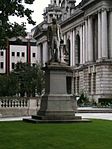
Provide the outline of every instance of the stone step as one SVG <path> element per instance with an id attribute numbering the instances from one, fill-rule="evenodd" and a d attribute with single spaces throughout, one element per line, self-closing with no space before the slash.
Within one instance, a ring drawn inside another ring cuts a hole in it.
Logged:
<path id="1" fill-rule="evenodd" d="M 38 120 L 36 119 L 28 118 L 24 118 L 23 120 L 24 122 L 33 123 L 38 123 Z"/>
<path id="2" fill-rule="evenodd" d="M 78 112 L 76 113 L 112 113 L 112 109 L 95 109 L 97 110 L 93 109 L 94 110 L 90 109 L 92 110 L 84 109 L 85 110 L 81 109 L 76 111 Z"/>
<path id="3" fill-rule="evenodd" d="M 86 119 L 77 119 L 77 118 L 70 120 L 42 120 L 34 119 L 30 118 L 32 119 L 23 119 L 23 121 L 31 123 L 70 123 L 83 122 L 92 122 L 90 120 Z"/>
<path id="4" fill-rule="evenodd" d="M 32 115 L 32 119 L 41 120 L 42 120 L 42 116 L 34 115 Z"/>

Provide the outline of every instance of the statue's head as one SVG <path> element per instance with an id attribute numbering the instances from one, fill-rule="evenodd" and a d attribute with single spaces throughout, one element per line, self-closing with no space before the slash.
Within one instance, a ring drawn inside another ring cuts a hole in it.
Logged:
<path id="1" fill-rule="evenodd" d="M 56 24 L 56 18 L 52 18 L 52 23 L 55 24 Z"/>

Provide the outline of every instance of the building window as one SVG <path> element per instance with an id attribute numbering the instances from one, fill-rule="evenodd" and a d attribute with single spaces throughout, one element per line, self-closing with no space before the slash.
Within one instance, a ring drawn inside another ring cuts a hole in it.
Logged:
<path id="1" fill-rule="evenodd" d="M 15 67 L 15 63 L 12 63 L 12 69 L 16 68 Z"/>
<path id="2" fill-rule="evenodd" d="M 17 52 L 17 57 L 21 56 L 20 55 L 20 52 Z"/>
<path id="3" fill-rule="evenodd" d="M 32 56 L 35 57 L 36 57 L 36 53 L 33 53 Z"/>
<path id="4" fill-rule="evenodd" d="M 12 52 L 12 56 L 15 56 L 15 52 Z"/>
<path id="5" fill-rule="evenodd" d="M 25 53 L 23 51 L 22 53 L 22 57 L 25 57 Z"/>
<path id="6" fill-rule="evenodd" d="M 96 73 L 93 73 L 93 92 L 96 93 Z"/>
<path id="7" fill-rule="evenodd" d="M 2 50 L 0 53 L 1 56 L 4 56 L 4 52 Z"/>
<path id="8" fill-rule="evenodd" d="M 94 15 L 93 18 L 93 32 L 94 30 L 93 39 L 93 61 L 96 61 L 98 58 L 98 19 L 97 15 Z"/>
<path id="9" fill-rule="evenodd" d="M 88 83 L 89 91 L 88 89 L 90 95 L 91 93 L 91 74 L 89 74 L 88 79 Z"/>
<path id="10" fill-rule="evenodd" d="M 2 62 L 0 62 L 0 68 L 3 69 L 4 67 L 4 63 Z"/>
<path id="11" fill-rule="evenodd" d="M 66 83 L 67 89 L 67 94 L 71 94 L 72 89 L 71 86 L 72 81 L 71 77 L 67 77 L 66 80 L 67 85 Z"/>
<path id="12" fill-rule="evenodd" d="M 79 65 L 80 63 L 80 36 L 78 35 L 76 36 L 75 45 L 75 59 L 76 65 Z"/>
<path id="13" fill-rule="evenodd" d="M 79 95 L 79 77 L 77 77 L 77 92 Z"/>
<path id="14" fill-rule="evenodd" d="M 76 78 L 74 76 L 74 95 L 76 92 Z"/>

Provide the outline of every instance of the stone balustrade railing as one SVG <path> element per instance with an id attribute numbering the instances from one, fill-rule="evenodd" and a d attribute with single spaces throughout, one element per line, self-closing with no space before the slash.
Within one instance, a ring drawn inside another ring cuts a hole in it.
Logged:
<path id="1" fill-rule="evenodd" d="M 10 117 L 17 116 L 26 116 L 35 115 L 37 112 L 39 108 L 40 102 L 40 98 L 38 97 L 32 98 L 22 97 L 24 98 L 16 97 L 10 97 L 12 98 L 6 97 L 1 97 L 0 100 L 0 116 L 5 117 L 7 117 L 12 116 Z"/>
<path id="2" fill-rule="evenodd" d="M 0 99 L 0 108 L 4 108 L 6 107 L 10 108 L 8 107 L 12 108 L 16 107 L 14 108 L 19 107 L 23 107 L 21 108 L 26 107 L 28 107 L 28 100 L 24 98 L 14 99 L 9 99 L 5 98 L 7 99 Z"/>

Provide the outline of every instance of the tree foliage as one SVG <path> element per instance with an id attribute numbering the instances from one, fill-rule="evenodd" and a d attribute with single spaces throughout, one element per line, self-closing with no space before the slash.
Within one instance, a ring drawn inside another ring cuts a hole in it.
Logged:
<path id="1" fill-rule="evenodd" d="M 44 87 L 44 74 L 39 64 L 36 64 L 35 67 L 30 65 L 31 64 L 25 63 L 20 62 L 18 63 L 17 64 L 13 72 L 12 73 L 16 74 L 19 86 L 19 94 L 20 92 L 21 96 L 24 96 L 26 93 L 26 96 L 35 96 L 35 94 L 41 95 Z"/>
<path id="2" fill-rule="evenodd" d="M 17 90 L 17 85 L 18 85 L 16 81 L 16 77 L 15 76 L 11 74 L 12 75 L 1 75 L 0 78 L 0 96 L 12 96 L 16 94 Z"/>
<path id="3" fill-rule="evenodd" d="M 27 20 L 29 24 L 33 24 L 34 26 L 35 22 L 32 19 L 31 14 L 32 16 L 33 11 L 27 8 L 26 8 L 24 4 L 29 4 L 29 5 L 33 4 L 34 0 L 23 0 L 25 1 L 21 0 L 0 0 L 0 46 L 2 47 L 6 46 L 6 39 L 9 38 L 13 37 L 14 36 L 23 35 L 24 37 L 26 28 L 25 25 L 25 23 L 23 23 L 20 25 L 16 22 L 13 23 L 9 22 L 9 17 L 12 16 L 18 16 L 16 17 L 24 18 L 26 15 Z"/>
<path id="4" fill-rule="evenodd" d="M 36 64 L 35 67 L 31 66 L 30 64 L 26 63 L 18 62 L 20 63 L 17 63 L 14 70 L 8 75 L 1 75 L 0 78 L 0 96 L 13 96 L 17 95 L 22 97 L 26 96 L 28 97 L 32 96 L 35 97 L 35 95 L 42 95 L 44 88 L 44 74 L 42 70 L 41 69 L 40 65 Z"/>

